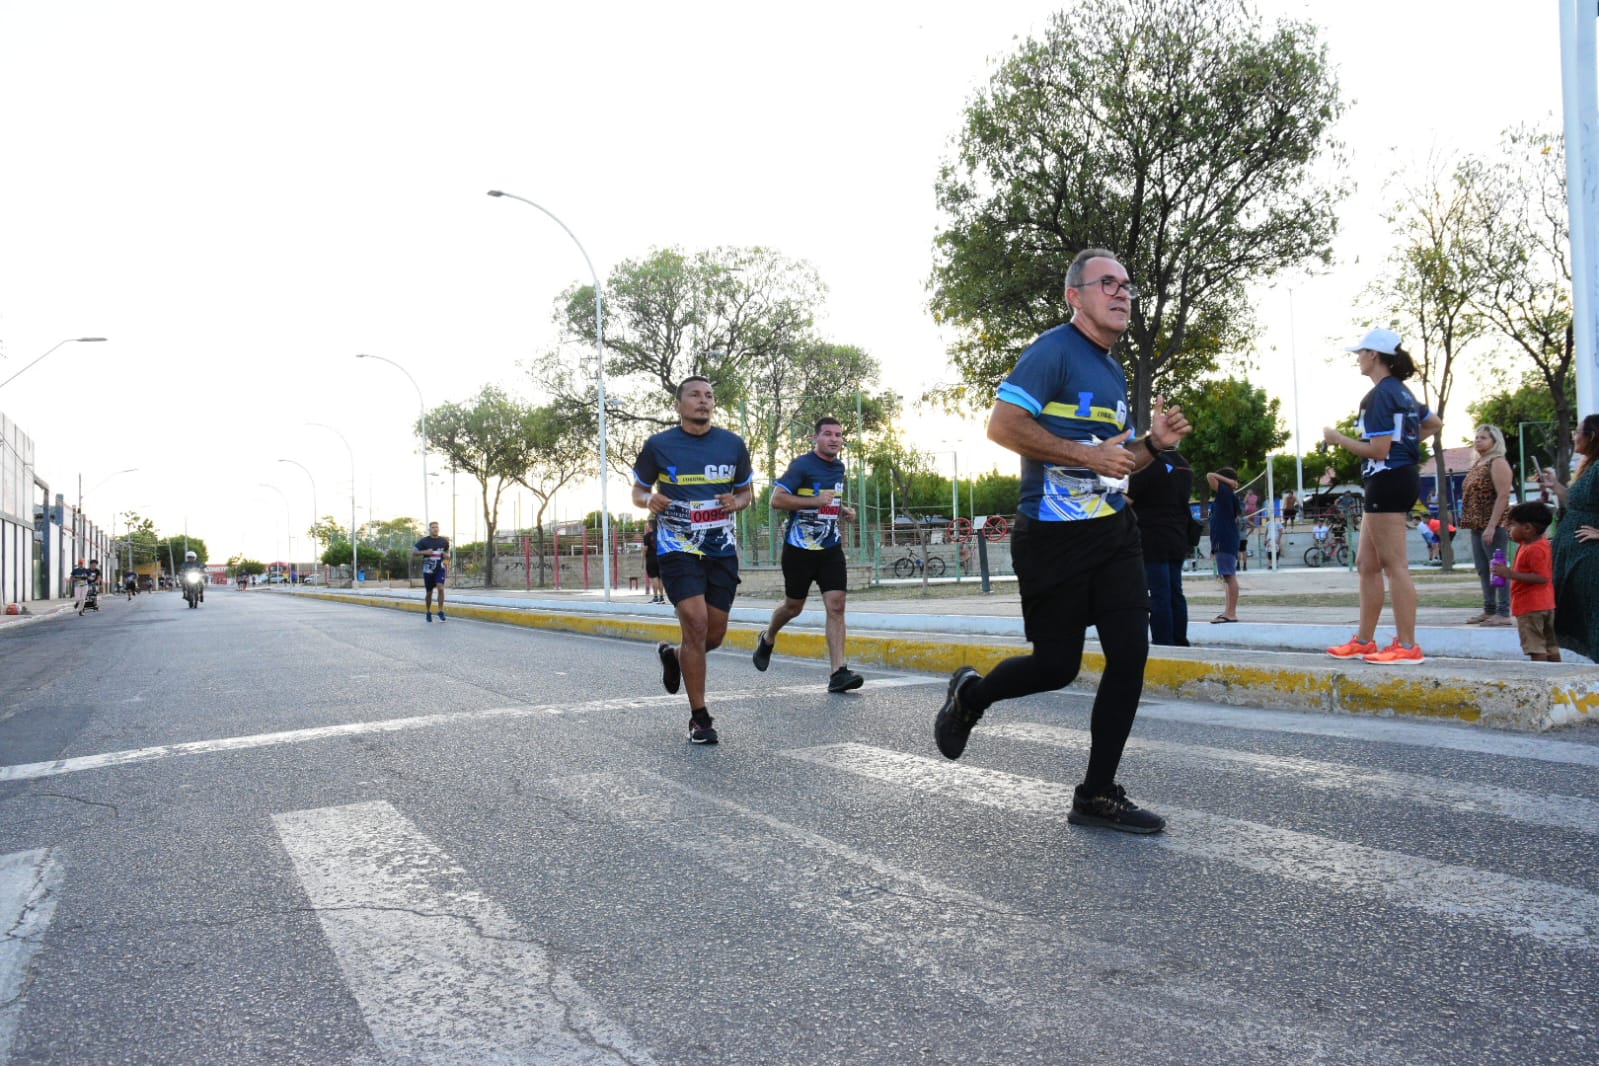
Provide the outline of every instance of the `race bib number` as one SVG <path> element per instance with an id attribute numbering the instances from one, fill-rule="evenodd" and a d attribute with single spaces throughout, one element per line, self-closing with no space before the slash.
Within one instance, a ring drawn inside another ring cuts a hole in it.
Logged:
<path id="1" fill-rule="evenodd" d="M 424 574 L 431 574 L 436 571 L 439 561 L 437 558 L 429 557 L 424 559 L 422 570 Z"/>
<path id="2" fill-rule="evenodd" d="M 691 530 L 696 531 L 731 528 L 732 524 L 732 515 L 713 498 L 707 501 L 693 501 L 689 506 L 689 520 Z"/>

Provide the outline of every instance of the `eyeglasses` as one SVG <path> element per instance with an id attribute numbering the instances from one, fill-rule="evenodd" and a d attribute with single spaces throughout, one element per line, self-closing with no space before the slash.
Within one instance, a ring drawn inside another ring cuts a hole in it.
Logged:
<path id="1" fill-rule="evenodd" d="M 1082 288 L 1097 283 L 1103 293 L 1108 296 L 1115 296 L 1120 291 L 1125 291 L 1130 299 L 1136 299 L 1138 295 L 1138 287 L 1130 281 L 1125 281 L 1110 275 L 1106 275 L 1092 281 L 1086 281 L 1075 287 Z"/>

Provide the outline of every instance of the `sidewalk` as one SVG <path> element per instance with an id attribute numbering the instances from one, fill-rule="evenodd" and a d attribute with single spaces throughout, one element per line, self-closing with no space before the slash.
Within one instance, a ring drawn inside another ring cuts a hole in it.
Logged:
<path id="1" fill-rule="evenodd" d="M 1418 612 L 1418 641 L 1429 656 L 1425 664 L 1391 668 L 1329 658 L 1323 649 L 1348 639 L 1357 624 L 1357 608 L 1315 602 L 1353 590 L 1354 574 L 1324 569 L 1241 574 L 1240 623 L 1209 625 L 1220 604 L 1215 582 L 1194 574 L 1186 580 L 1191 616 L 1189 648 L 1152 647 L 1146 678 L 1146 696 L 1182 698 L 1246 706 L 1352 713 L 1450 718 L 1508 729 L 1537 730 L 1599 720 L 1599 673 L 1588 663 L 1545 664 L 1526 661 L 1514 627 L 1482 629 L 1463 624 L 1472 607 L 1422 606 Z M 1014 582 L 995 583 L 993 593 L 951 596 L 947 578 L 935 595 L 923 596 L 914 581 L 903 592 L 876 590 L 856 595 L 848 614 L 850 662 L 860 669 L 875 665 L 945 674 L 966 663 L 984 670 L 1026 646 Z M 449 598 L 451 615 L 527 626 L 651 641 L 676 639 L 678 629 L 670 605 L 651 605 L 641 593 L 617 590 L 608 604 L 600 592 L 453 589 Z M 809 609 L 779 635 L 778 654 L 826 659 L 822 611 Z M 749 598 L 734 603 L 726 646 L 752 650 L 777 600 Z M 290 592 L 421 613 L 421 589 L 377 589 L 368 591 Z M 1089 643 L 1078 685 L 1093 685 L 1104 665 L 1096 645 Z M 1453 598 L 1477 588 L 1474 574 L 1441 581 Z M 1250 606 L 1250 599 L 1300 594 L 1312 603 Z M 1380 644 L 1393 639 L 1387 610 L 1377 633 Z"/>

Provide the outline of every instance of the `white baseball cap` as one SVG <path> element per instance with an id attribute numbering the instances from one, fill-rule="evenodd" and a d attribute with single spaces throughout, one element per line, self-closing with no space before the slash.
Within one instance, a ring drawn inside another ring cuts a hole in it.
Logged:
<path id="1" fill-rule="evenodd" d="M 1347 352 L 1355 352 L 1365 350 L 1370 350 L 1383 354 L 1394 355 L 1402 340 L 1396 332 L 1383 328 L 1373 328 L 1355 344 L 1343 350 Z"/>

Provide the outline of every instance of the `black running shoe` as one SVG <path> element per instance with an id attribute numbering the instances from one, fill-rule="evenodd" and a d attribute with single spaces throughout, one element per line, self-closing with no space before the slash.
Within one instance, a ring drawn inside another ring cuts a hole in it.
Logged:
<path id="1" fill-rule="evenodd" d="M 677 656 L 676 649 L 665 641 L 658 643 L 657 650 L 662 666 L 662 684 L 668 694 L 675 694 L 679 691 L 681 682 L 681 671 Z"/>
<path id="2" fill-rule="evenodd" d="M 714 720 L 704 708 L 691 714 L 688 737 L 690 742 L 696 744 L 718 744 L 718 734 L 714 727 Z"/>
<path id="3" fill-rule="evenodd" d="M 840 693 L 850 691 L 861 687 L 864 682 L 864 678 L 850 670 L 846 665 L 831 674 L 827 690 L 832 693 Z"/>
<path id="4" fill-rule="evenodd" d="M 1165 826 L 1165 819 L 1138 806 L 1127 798 L 1124 788 L 1119 785 L 1113 785 L 1110 792 L 1099 795 L 1089 795 L 1080 784 L 1075 790 L 1072 808 L 1068 814 L 1070 824 L 1102 827 L 1135 834 L 1150 834 L 1162 831 Z"/>
<path id="5" fill-rule="evenodd" d="M 757 637 L 757 647 L 753 654 L 753 663 L 758 671 L 767 671 L 775 645 L 775 644 L 767 639 L 767 634 L 764 629 Z"/>
<path id="6" fill-rule="evenodd" d="M 971 729 L 982 716 L 982 711 L 972 711 L 962 706 L 959 699 L 959 692 L 965 684 L 982 676 L 971 666 L 962 666 L 954 672 L 949 683 L 946 699 L 935 720 L 934 729 L 935 742 L 941 753 L 948 759 L 958 759 L 965 749 Z"/>

